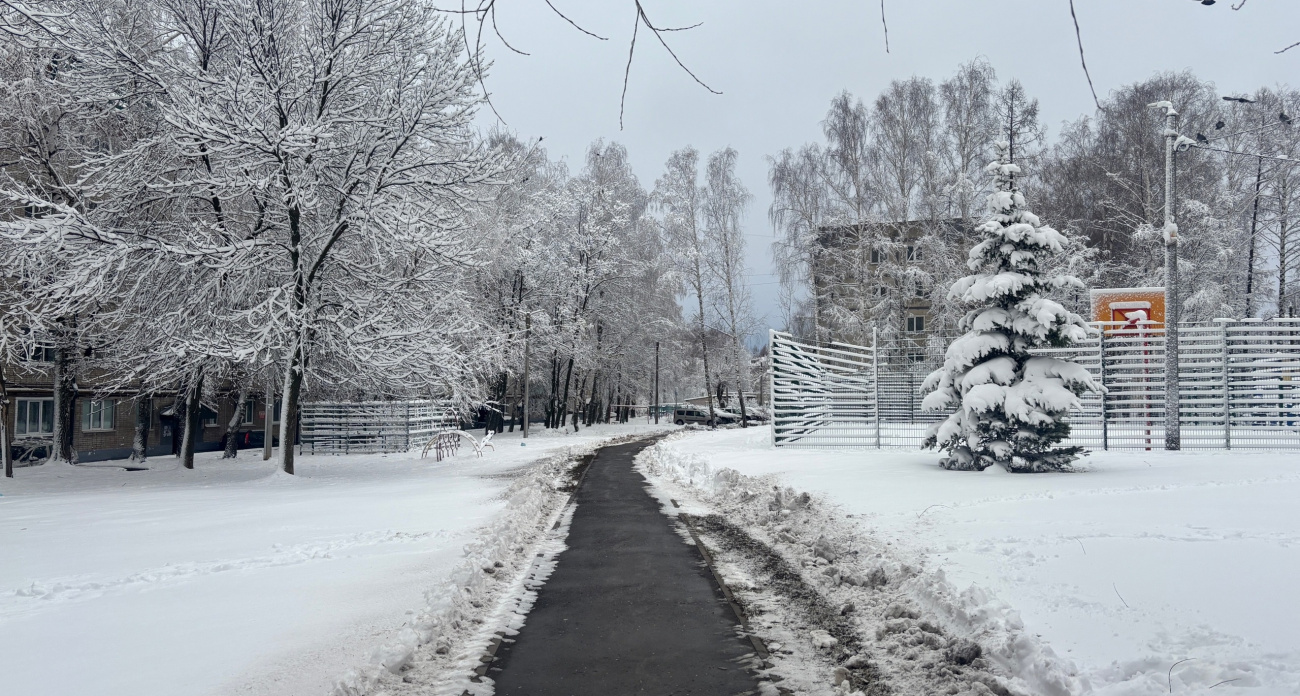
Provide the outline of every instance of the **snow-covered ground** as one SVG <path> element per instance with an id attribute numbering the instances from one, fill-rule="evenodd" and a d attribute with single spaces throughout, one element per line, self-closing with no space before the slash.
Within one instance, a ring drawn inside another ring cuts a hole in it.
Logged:
<path id="1" fill-rule="evenodd" d="M 943 616 L 998 623 L 1009 638 L 1003 652 L 1021 652 L 1024 683 L 1045 694 L 1049 681 L 1066 691 L 1122 696 L 1174 693 L 1245 694 L 1267 696 L 1300 694 L 1300 602 L 1295 599 L 1300 566 L 1300 458 L 1295 453 L 1229 452 L 1096 452 L 1080 461 L 1080 473 L 1015 475 L 992 469 L 978 474 L 938 469 L 935 452 L 773 450 L 767 429 L 699 433 L 662 443 L 678 483 L 689 481 L 705 498 L 722 488 L 779 482 L 829 503 L 896 562 L 923 568 L 929 588 L 913 592 L 921 605 Z M 739 483 L 724 467 L 758 479 Z"/>
<path id="2" fill-rule="evenodd" d="M 281 695 L 326 694 L 349 669 L 371 662 L 375 648 L 393 643 L 414 615 L 432 603 L 426 592 L 443 586 L 495 521 L 506 519 L 506 489 L 545 457 L 586 451 L 612 437 L 650 430 L 649 425 L 600 426 L 572 435 L 538 432 L 521 447 L 518 435 L 502 435 L 481 460 L 466 446 L 457 457 L 438 462 L 411 454 L 301 457 L 295 477 L 279 474 L 253 450 L 224 462 L 217 453 L 197 456 L 195 471 L 180 470 L 171 456 L 151 459 L 149 471 L 127 472 L 109 462 L 90 467 L 45 466 L 17 470 L 17 479 L 0 481 L 0 691 L 7 694 L 184 695 L 223 694 Z"/>

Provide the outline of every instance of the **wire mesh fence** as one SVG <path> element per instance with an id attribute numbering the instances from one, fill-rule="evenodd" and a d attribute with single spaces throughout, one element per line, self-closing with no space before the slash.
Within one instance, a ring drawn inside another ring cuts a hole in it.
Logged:
<path id="1" fill-rule="evenodd" d="M 301 408 L 300 442 L 303 452 L 317 454 L 342 454 L 399 452 L 424 446 L 438 431 L 458 427 L 457 414 L 448 402 L 426 400 L 420 401 L 324 402 L 304 403 Z"/>
<path id="2" fill-rule="evenodd" d="M 881 447 L 920 447 L 929 426 L 949 415 L 921 410 L 923 380 L 938 364 L 928 360 L 905 364 L 884 357 L 898 353 L 877 341 L 874 346 L 815 345 L 798 341 L 786 333 L 771 332 L 772 441 L 776 445 L 808 448 Z M 1300 449 L 1300 321 L 1280 319 L 1269 321 L 1222 321 L 1182 325 L 1179 335 L 1179 371 L 1180 435 L 1184 449 Z M 1165 339 L 1163 329 L 1110 323 L 1094 325 L 1090 337 L 1072 346 L 1036 351 L 1082 364 L 1107 391 L 1081 395 L 1080 406 L 1066 416 L 1071 428 L 1069 443 L 1100 449 L 1161 449 L 1165 440 Z"/>

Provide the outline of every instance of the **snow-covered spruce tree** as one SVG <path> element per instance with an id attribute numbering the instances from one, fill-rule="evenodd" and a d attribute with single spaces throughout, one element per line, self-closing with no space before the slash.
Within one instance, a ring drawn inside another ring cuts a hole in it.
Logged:
<path id="1" fill-rule="evenodd" d="M 1010 162 L 1007 143 L 998 143 L 999 160 L 987 168 L 996 179 L 988 219 L 977 229 L 983 239 L 969 251 L 968 266 L 973 273 L 955 282 L 947 297 L 970 308 L 959 324 L 965 333 L 948 347 L 944 366 L 927 377 L 923 390 L 929 391 L 922 406 L 929 411 L 957 410 L 930 430 L 924 446 L 942 448 L 949 453 L 940 463 L 950 470 L 981 470 L 998 463 L 1010 472 L 1039 472 L 1065 469 L 1081 448 L 1057 446 L 1070 432 L 1062 417 L 1077 404 L 1080 392 L 1099 389 L 1083 366 L 1051 357 L 1031 356 L 1032 348 L 1067 346 L 1087 336 L 1084 320 L 1043 294 L 1050 289 L 1080 284 L 1071 276 L 1046 277 L 1043 269 L 1051 257 L 1061 253 L 1066 237 L 1043 223 L 1027 209 L 1014 180 L 1020 169 Z"/>

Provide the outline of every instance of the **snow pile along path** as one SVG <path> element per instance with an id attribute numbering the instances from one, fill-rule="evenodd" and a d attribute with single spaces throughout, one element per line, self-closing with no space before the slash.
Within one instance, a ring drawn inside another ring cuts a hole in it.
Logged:
<path id="1" fill-rule="evenodd" d="M 775 477 L 750 477 L 728 468 L 714 469 L 707 461 L 665 442 L 643 453 L 640 468 L 664 496 L 695 518 L 708 546 L 717 548 L 725 580 L 750 614 L 751 625 L 769 645 L 776 673 L 794 691 L 880 694 L 893 693 L 1066 695 L 1080 689 L 1074 668 L 1025 629 L 1010 608 L 979 594 L 957 592 L 939 571 L 931 571 L 913 557 L 868 534 L 818 496 L 781 486 Z"/>
<path id="2" fill-rule="evenodd" d="M 995 468 L 979 473 L 945 471 L 937 466 L 938 453 L 909 451 L 821 451 L 772 449 L 767 430 L 732 430 L 692 435 L 662 443 L 655 455 L 657 482 L 698 498 L 701 516 L 716 511 L 801 565 L 821 535 L 836 549 L 856 550 L 854 572 L 872 572 L 877 563 L 892 581 L 906 575 L 893 589 L 949 635 L 978 642 L 993 669 L 1026 693 L 1119 696 L 1194 693 L 1278 696 L 1300 694 L 1300 643 L 1295 638 L 1300 604 L 1291 600 L 1300 570 L 1300 538 L 1293 506 L 1300 497 L 1300 472 L 1293 452 L 1095 452 L 1079 461 L 1077 473 L 1012 475 Z M 785 523 L 763 518 L 763 508 L 777 503 L 791 510 Z M 799 510 L 796 491 L 808 492 L 809 510 Z M 843 560 L 825 563 L 844 573 Z"/>

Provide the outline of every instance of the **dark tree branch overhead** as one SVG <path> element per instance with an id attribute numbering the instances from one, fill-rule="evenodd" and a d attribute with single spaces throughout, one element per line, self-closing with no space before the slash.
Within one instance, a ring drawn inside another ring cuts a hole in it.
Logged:
<path id="1" fill-rule="evenodd" d="M 477 5 L 470 7 L 465 0 L 461 0 L 460 10 L 438 8 L 438 12 L 461 15 L 463 42 L 486 102 L 498 119 L 505 123 L 504 119 L 496 108 L 486 87 L 485 72 L 482 60 L 482 40 L 484 24 L 490 22 L 494 33 L 508 49 L 521 55 L 531 55 L 509 43 L 497 25 L 495 11 L 496 0 L 479 0 Z M 629 41 L 629 49 L 620 99 L 619 123 L 622 130 L 627 89 L 630 81 L 630 70 L 640 26 L 644 25 L 651 32 L 680 68 L 684 71 L 698 84 L 713 94 L 723 94 L 707 84 L 685 64 L 663 37 L 664 32 L 686 31 L 701 26 L 703 22 L 681 27 L 657 27 L 649 18 L 639 0 L 634 0 L 636 13 L 633 31 Z M 601 41 L 609 39 L 587 29 L 559 10 L 551 0 L 544 0 L 548 8 L 567 23 L 580 32 Z M 479 24 L 472 47 L 469 39 L 468 24 L 466 18 L 471 14 Z M 884 18 L 882 1 L 882 23 Z"/>
<path id="2" fill-rule="evenodd" d="M 885 0 L 881 0 L 880 5 L 882 26 L 884 30 L 884 36 L 886 53 L 890 53 L 888 27 L 886 22 L 885 5 Z"/>
<path id="3" fill-rule="evenodd" d="M 1081 33 L 1074 5 L 1074 0 L 1069 0 L 1070 11 L 1076 33 L 1076 37 L 1083 69 L 1089 85 L 1095 104 L 1100 111 L 1102 107 L 1098 98 L 1087 66 L 1081 37 Z"/>
<path id="4" fill-rule="evenodd" d="M 698 85 L 715 94 L 724 94 L 707 85 L 693 73 L 686 66 L 663 38 L 664 31 L 683 31 L 694 29 L 704 22 L 697 22 L 690 26 L 668 27 L 661 27 L 655 26 L 646 15 L 646 9 L 641 7 L 641 0 L 635 0 L 637 7 L 637 22 L 632 27 L 632 38 L 628 45 L 628 65 L 623 71 L 623 95 L 619 100 L 619 130 L 623 130 L 623 109 L 628 97 L 628 79 L 632 73 L 632 57 L 637 50 L 637 26 L 645 25 L 668 53 L 672 58 Z"/>
<path id="5" fill-rule="evenodd" d="M 1274 52 L 1276 54 L 1281 54 L 1286 52 L 1293 48 L 1300 46 L 1300 41 L 1299 41 Z M 1248 0 L 1240 0 L 1240 2 L 1231 6 L 1231 10 L 1237 11 L 1242 9 Z M 1207 4 L 1203 2 L 1202 4 Z M 1213 4 L 1212 2 L 1208 4 Z"/>
<path id="6" fill-rule="evenodd" d="M 575 28 L 581 32 L 588 35 L 603 41 L 608 40 L 607 37 L 600 36 L 582 27 L 561 12 L 552 4 L 551 0 L 545 0 L 546 3 L 554 13 L 563 19 Z"/>
<path id="7" fill-rule="evenodd" d="M 465 46 L 485 99 L 495 115 L 504 123 L 504 119 L 496 109 L 486 88 L 481 52 L 483 27 L 486 22 L 491 21 L 493 31 L 507 48 L 521 55 L 531 55 L 510 44 L 498 27 L 495 14 L 496 0 L 480 0 L 472 9 L 462 0 L 461 10 L 438 9 L 442 12 L 462 15 L 462 30 Z M 686 65 L 664 38 L 663 32 L 684 31 L 701 26 L 703 22 L 681 27 L 658 27 L 649 19 L 641 0 L 633 0 L 635 11 L 634 25 L 630 38 L 620 99 L 619 124 L 623 130 L 627 90 L 630 83 L 630 74 L 640 28 L 643 24 L 655 37 L 678 66 L 694 81 L 712 94 L 723 94 L 706 83 Z M 1102 108 L 1087 62 L 1074 0 L 1067 1 L 1075 31 L 1081 66 L 1097 109 Z M 582 26 L 560 10 L 551 0 L 543 0 L 551 11 L 575 29 L 593 38 L 604 41 L 609 39 Z M 880 0 L 880 15 L 886 53 L 891 53 L 886 12 L 886 0 Z M 470 45 L 464 16 L 473 14 L 479 25 L 474 44 Z M 1274 52 L 1280 54 L 1300 46 L 1299 41 Z M 1249 0 L 1241 0 L 1231 6 L 1231 10 L 1241 10 Z M 1214 0 L 1195 0 L 1203 5 L 1214 5 Z M 10 0 L 0 0 L 1 5 Z"/>

